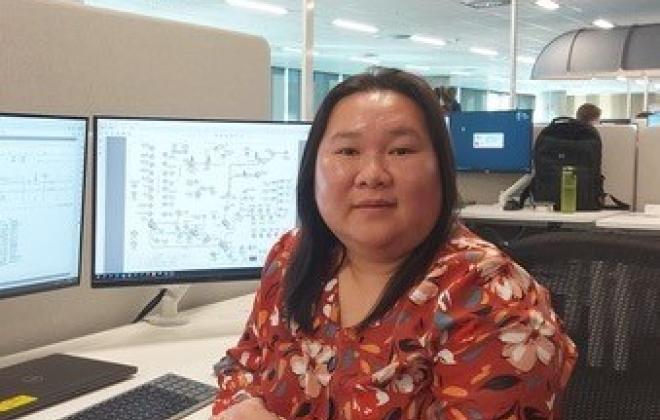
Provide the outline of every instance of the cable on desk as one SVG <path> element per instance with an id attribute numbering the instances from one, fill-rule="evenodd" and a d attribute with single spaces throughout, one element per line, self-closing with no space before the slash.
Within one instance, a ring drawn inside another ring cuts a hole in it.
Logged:
<path id="1" fill-rule="evenodd" d="M 161 288 L 157 295 L 147 303 L 147 305 L 143 308 L 132 322 L 132 323 L 136 323 L 140 321 L 153 310 L 156 305 L 161 301 L 167 291 L 167 288 Z"/>

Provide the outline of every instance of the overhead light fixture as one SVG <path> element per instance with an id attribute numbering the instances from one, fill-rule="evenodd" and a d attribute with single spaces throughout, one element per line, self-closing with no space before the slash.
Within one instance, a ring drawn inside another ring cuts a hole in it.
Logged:
<path id="1" fill-rule="evenodd" d="M 534 64 L 536 61 L 537 60 L 533 57 L 529 56 L 518 56 L 517 59 L 518 62 L 526 64 Z"/>
<path id="2" fill-rule="evenodd" d="M 427 44 L 435 46 L 444 46 L 447 44 L 444 40 L 437 38 L 420 35 L 413 35 L 408 38 L 412 41 L 419 43 Z"/>
<path id="3" fill-rule="evenodd" d="M 288 13 L 287 9 L 280 6 L 262 2 L 247 0 L 226 0 L 226 3 L 232 6 L 244 8 L 257 11 L 269 13 L 277 15 L 283 15 Z"/>
<path id="4" fill-rule="evenodd" d="M 644 86 L 647 84 L 647 80 L 645 79 L 636 79 L 635 82 L 637 85 Z"/>
<path id="5" fill-rule="evenodd" d="M 610 29 L 614 28 L 614 24 L 606 20 L 602 19 L 596 19 L 591 23 L 595 26 L 604 29 Z"/>
<path id="6" fill-rule="evenodd" d="M 627 80 L 627 78 L 623 76 L 620 76 L 616 77 L 616 80 L 620 82 L 626 82 Z"/>
<path id="7" fill-rule="evenodd" d="M 380 30 L 377 27 L 367 24 L 349 20 L 341 19 L 336 19 L 332 21 L 333 25 L 343 29 L 353 30 L 356 31 L 368 33 L 376 33 Z"/>
<path id="8" fill-rule="evenodd" d="M 498 55 L 498 52 L 494 50 L 478 47 L 470 47 L 469 51 L 475 54 L 476 54 L 493 57 Z"/>
<path id="9" fill-rule="evenodd" d="M 464 71 L 450 71 L 450 75 L 455 76 L 471 76 L 472 74 L 472 73 Z"/>
<path id="10" fill-rule="evenodd" d="M 551 0 L 538 0 L 534 3 L 538 6 L 548 10 L 555 10 L 559 8 L 559 4 L 558 4 Z"/>

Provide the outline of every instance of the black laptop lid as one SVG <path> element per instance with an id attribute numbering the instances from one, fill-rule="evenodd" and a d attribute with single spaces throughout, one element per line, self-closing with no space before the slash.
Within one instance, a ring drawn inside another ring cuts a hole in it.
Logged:
<path id="1" fill-rule="evenodd" d="M 62 354 L 54 354 L 41 358 L 32 360 L 0 369 L 0 420 L 11 419 L 40 409 L 130 377 L 137 372 L 137 368 L 132 366 Z"/>

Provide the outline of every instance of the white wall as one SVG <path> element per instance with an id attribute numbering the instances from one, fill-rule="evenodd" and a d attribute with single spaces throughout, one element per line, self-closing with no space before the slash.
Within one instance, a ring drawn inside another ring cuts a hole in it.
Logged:
<path id="1" fill-rule="evenodd" d="M 0 0 L 0 112 L 17 112 L 90 116 L 95 114 L 268 119 L 270 114 L 270 49 L 264 39 L 214 29 L 100 10 L 73 3 L 48 0 Z M 0 355 L 6 354 L 119 325 L 130 321 L 159 288 L 90 289 L 89 285 L 91 252 L 91 182 L 87 182 L 81 286 L 0 300 Z M 195 285 L 181 303 L 184 308 L 218 300 L 254 290 L 256 281 Z M 90 177 L 92 147 L 88 147 L 88 181 Z"/>

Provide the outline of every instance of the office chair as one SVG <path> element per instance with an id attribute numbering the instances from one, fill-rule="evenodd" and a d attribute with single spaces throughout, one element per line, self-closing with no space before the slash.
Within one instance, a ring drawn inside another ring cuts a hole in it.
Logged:
<path id="1" fill-rule="evenodd" d="M 542 284 L 551 292 L 554 308 L 563 321 L 567 331 L 578 347 L 579 358 L 565 395 L 562 412 L 565 419 L 660 419 L 660 241 L 642 237 L 627 236 L 602 232 L 550 232 L 527 237 L 510 245 L 508 252 Z"/>

